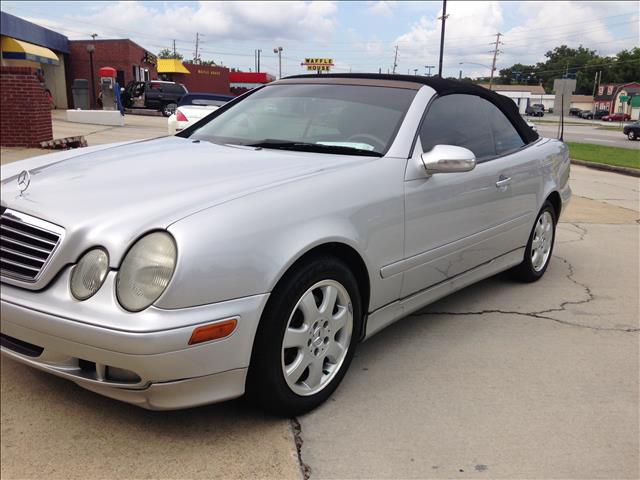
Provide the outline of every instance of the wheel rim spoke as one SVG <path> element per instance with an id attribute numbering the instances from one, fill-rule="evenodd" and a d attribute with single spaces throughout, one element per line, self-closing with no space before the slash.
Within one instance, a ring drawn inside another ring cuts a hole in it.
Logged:
<path id="1" fill-rule="evenodd" d="M 332 324 L 334 328 L 334 333 L 336 333 L 344 327 L 347 321 L 349 316 L 349 312 L 347 307 L 339 307 L 339 311 L 332 318 Z"/>
<path id="2" fill-rule="evenodd" d="M 331 363 L 337 363 L 344 352 L 344 347 L 337 342 L 333 340 L 327 350 L 326 354 L 326 358 L 328 358 Z"/>
<path id="3" fill-rule="evenodd" d="M 283 343 L 283 347 L 286 348 L 301 347 L 299 348 L 305 347 L 309 336 L 308 329 L 306 325 L 301 329 L 295 329 L 290 327 L 286 330 L 284 339 Z"/>
<path id="4" fill-rule="evenodd" d="M 334 309 L 336 303 L 338 291 L 336 287 L 329 285 L 329 286 L 322 288 L 323 296 L 322 304 L 319 308 L 319 312 L 324 315 L 331 315 Z"/>
<path id="5" fill-rule="evenodd" d="M 310 389 L 314 388 L 318 386 L 321 382 L 322 377 L 323 373 L 323 361 L 319 358 L 309 364 L 309 372 L 307 377 L 304 382 Z"/>
<path id="6" fill-rule="evenodd" d="M 299 354 L 295 361 L 287 368 L 285 373 L 289 380 L 296 382 L 298 381 L 308 366 L 312 363 L 310 358 L 304 353 L 303 349 Z"/>
<path id="7" fill-rule="evenodd" d="M 315 319 L 319 317 L 319 311 L 313 294 L 310 290 L 303 298 L 299 306 L 302 312 L 304 317 L 304 321 L 305 325 L 310 325 Z"/>

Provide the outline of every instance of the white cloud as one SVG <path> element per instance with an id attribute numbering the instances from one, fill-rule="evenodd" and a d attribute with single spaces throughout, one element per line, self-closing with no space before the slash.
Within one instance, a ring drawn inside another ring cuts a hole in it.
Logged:
<path id="1" fill-rule="evenodd" d="M 194 7 L 187 4 L 175 3 L 162 3 L 163 9 L 158 9 L 138 1 L 128 2 L 106 4 L 100 13 L 70 16 L 69 20 L 77 24 L 93 25 L 104 32 L 104 37 L 113 37 L 113 32 L 128 32 L 131 37 L 153 37 L 170 39 L 189 40 L 198 32 L 204 35 L 207 40 L 241 41 L 249 39 L 274 41 L 312 39 L 316 41 L 323 41 L 330 37 L 337 25 L 337 5 L 333 2 L 285 1 L 280 2 L 246 1 L 229 2 L 223 1 L 200 2 Z"/>
<path id="2" fill-rule="evenodd" d="M 458 69 L 458 62 L 468 62 L 487 63 L 491 61 L 489 53 L 492 37 L 499 29 L 503 21 L 502 9 L 499 3 L 495 1 L 485 2 L 465 2 L 461 1 L 448 3 L 446 27 L 445 56 L 445 67 L 452 69 Z M 442 14 L 441 9 L 437 16 L 431 17 L 423 16 L 414 24 L 408 32 L 398 37 L 396 42 L 399 46 L 401 59 L 412 59 L 413 63 L 434 65 L 438 64 L 441 27 L 441 22 L 436 18 Z M 476 72 L 482 72 L 482 67 L 471 67 Z M 486 70 L 482 73 L 477 75 L 486 75 Z"/>
<path id="3" fill-rule="evenodd" d="M 544 53 L 563 43 L 574 48 L 581 44 L 603 55 L 614 54 L 624 48 L 630 48 L 637 43 L 638 33 L 637 15 L 625 15 L 634 9 L 634 2 L 599 2 L 565 1 L 523 2 L 517 4 L 506 2 L 456 2 L 448 2 L 445 48 L 445 67 L 451 75 L 461 67 L 468 76 L 487 76 L 490 68 L 474 65 L 458 65 L 459 62 L 475 62 L 490 66 L 492 61 L 492 51 L 496 33 L 501 32 L 504 36 L 496 66 L 497 70 L 516 63 L 531 64 L 544 60 Z M 433 17 L 423 16 L 404 34 L 395 39 L 401 51 L 402 64 L 426 62 L 437 65 L 439 54 L 440 32 L 439 14 Z M 505 29 L 505 13 L 509 13 L 510 24 L 517 23 L 516 27 Z M 621 28 L 614 33 L 613 28 Z"/>
<path id="4" fill-rule="evenodd" d="M 393 15 L 393 10 L 397 5 L 397 1 L 368 1 L 367 11 L 373 15 L 380 16 L 389 17 Z"/>

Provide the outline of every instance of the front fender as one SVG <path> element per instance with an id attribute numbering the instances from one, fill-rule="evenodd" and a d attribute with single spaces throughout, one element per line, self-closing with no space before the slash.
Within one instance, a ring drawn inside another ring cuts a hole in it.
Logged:
<path id="1" fill-rule="evenodd" d="M 399 295 L 400 275 L 384 280 L 379 274 L 380 268 L 403 257 L 403 181 L 404 164 L 400 159 L 380 158 L 364 164 L 282 185 L 224 203 L 189 216 L 168 227 L 178 244 L 178 262 L 171 284 L 156 304 L 160 308 L 182 308 L 270 292 L 278 281 L 297 259 L 316 246 L 336 242 L 350 246 L 360 254 L 368 269 L 371 285 L 371 297 L 377 302 L 390 302 Z"/>

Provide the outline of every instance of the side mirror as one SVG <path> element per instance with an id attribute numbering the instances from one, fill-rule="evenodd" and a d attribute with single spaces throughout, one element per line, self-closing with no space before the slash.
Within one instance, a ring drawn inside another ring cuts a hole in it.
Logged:
<path id="1" fill-rule="evenodd" d="M 476 159 L 474 153 L 463 147 L 448 145 L 436 145 L 429 151 L 422 154 L 421 157 L 425 170 L 427 174 L 465 172 L 473 170 L 476 165 Z"/>

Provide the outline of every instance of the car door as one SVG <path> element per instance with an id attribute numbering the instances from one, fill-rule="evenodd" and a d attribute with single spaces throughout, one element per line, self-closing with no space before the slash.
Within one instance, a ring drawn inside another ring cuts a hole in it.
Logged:
<path id="1" fill-rule="evenodd" d="M 152 82 L 147 84 L 146 83 L 147 87 L 145 93 L 145 107 L 155 109 L 160 109 L 162 103 L 163 97 L 163 91 L 162 84 Z"/>
<path id="2" fill-rule="evenodd" d="M 473 171 L 457 173 L 438 173 L 429 177 L 407 178 L 405 185 L 405 257 L 402 296 L 406 296 L 474 268 L 515 248 L 511 230 L 520 214 L 512 193 L 513 172 L 509 155 L 497 155 L 493 122 L 488 116 L 490 103 L 473 95 L 453 94 L 440 97 L 431 102 L 420 129 L 416 155 L 429 150 L 439 144 L 466 147 L 476 155 L 477 164 Z"/>

